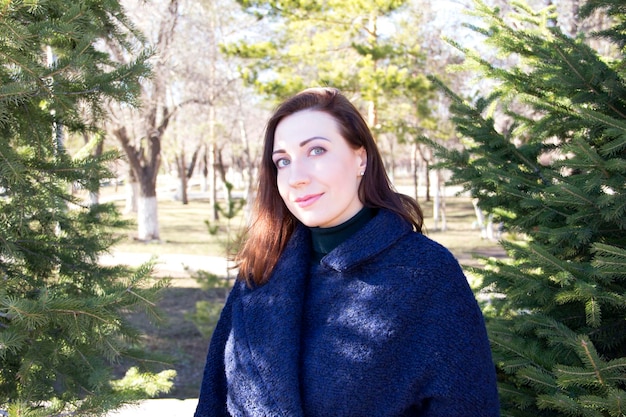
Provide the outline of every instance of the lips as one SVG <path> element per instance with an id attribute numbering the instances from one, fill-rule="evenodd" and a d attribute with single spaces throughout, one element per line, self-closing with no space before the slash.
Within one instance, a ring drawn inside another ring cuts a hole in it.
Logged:
<path id="1" fill-rule="evenodd" d="M 324 193 L 319 193 L 321 194 L 316 194 L 308 195 L 295 199 L 294 202 L 295 203 L 301 208 L 305 208 L 315 203 L 323 194 Z"/>

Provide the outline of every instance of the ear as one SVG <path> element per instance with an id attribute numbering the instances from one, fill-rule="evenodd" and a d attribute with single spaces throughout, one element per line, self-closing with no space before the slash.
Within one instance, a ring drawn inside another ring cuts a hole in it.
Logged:
<path id="1" fill-rule="evenodd" d="M 358 159 L 359 165 L 358 167 L 360 176 L 364 175 L 360 173 L 362 173 L 366 170 L 367 164 L 367 153 L 365 148 L 361 147 L 356 151 Z"/>

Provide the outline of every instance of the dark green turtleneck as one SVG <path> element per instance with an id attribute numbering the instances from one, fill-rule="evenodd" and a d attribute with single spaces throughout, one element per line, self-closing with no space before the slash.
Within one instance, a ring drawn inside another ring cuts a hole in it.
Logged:
<path id="1" fill-rule="evenodd" d="M 311 232 L 312 242 L 312 262 L 319 263 L 322 258 L 359 230 L 376 215 L 377 210 L 373 208 L 364 207 L 354 216 L 342 224 L 328 228 L 314 227 L 309 228 Z"/>

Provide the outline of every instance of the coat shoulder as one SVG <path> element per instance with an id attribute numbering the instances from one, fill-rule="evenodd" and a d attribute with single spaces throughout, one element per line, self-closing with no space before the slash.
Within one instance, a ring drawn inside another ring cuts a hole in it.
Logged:
<path id="1" fill-rule="evenodd" d="M 421 271 L 429 270 L 444 271 L 448 270 L 455 273 L 461 272 L 458 260 L 455 257 L 448 249 L 439 243 L 420 233 L 414 232 L 404 234 L 395 244 L 390 246 L 380 257 L 383 261 L 392 264 L 403 265 Z"/>

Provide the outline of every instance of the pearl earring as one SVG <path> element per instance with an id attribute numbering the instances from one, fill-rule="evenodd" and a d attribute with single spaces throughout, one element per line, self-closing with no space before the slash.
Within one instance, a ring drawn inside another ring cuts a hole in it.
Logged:
<path id="1" fill-rule="evenodd" d="M 361 171 L 360 174 L 360 176 L 364 176 L 364 171 Z"/>

